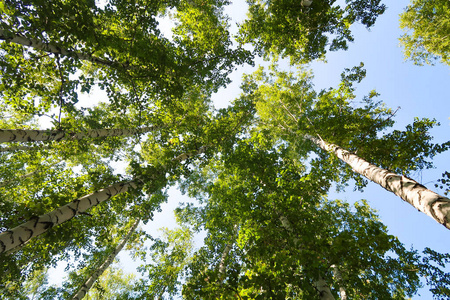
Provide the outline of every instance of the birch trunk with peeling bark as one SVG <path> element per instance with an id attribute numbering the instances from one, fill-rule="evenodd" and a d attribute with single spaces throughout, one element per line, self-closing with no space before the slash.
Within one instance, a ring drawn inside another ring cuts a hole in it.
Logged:
<path id="1" fill-rule="evenodd" d="M 33 48 L 37 50 L 43 51 L 48 53 L 78 58 L 79 59 L 106 66 L 111 66 L 116 65 L 125 66 L 117 62 L 99 58 L 94 56 L 62 48 L 58 46 L 49 43 L 45 43 L 38 40 L 21 35 L 8 32 L 0 29 L 0 40 L 3 40 Z"/>
<path id="2" fill-rule="evenodd" d="M 128 182 L 121 182 L 73 201 L 49 213 L 33 218 L 27 222 L 12 229 L 0 233 L 0 256 L 6 252 L 9 254 L 16 251 L 16 249 L 25 245 L 32 238 L 46 232 L 49 229 L 71 219 L 77 215 L 109 199 L 118 194 L 126 192 L 130 188 L 136 188 L 140 184 L 140 180 L 136 179 Z M 205 151 L 206 147 L 201 147 L 198 151 L 182 154 L 172 160 L 180 162 Z"/>
<path id="3" fill-rule="evenodd" d="M 335 300 L 334 296 L 333 296 L 330 288 L 327 284 L 326 282 L 320 274 L 318 278 L 314 283 L 313 283 L 319 294 L 320 299 L 323 300 Z M 292 234 L 295 234 L 290 222 L 285 216 L 280 214 L 280 212 L 276 212 L 281 216 L 279 218 L 281 222 L 283 227 Z M 297 246 L 298 241 L 298 237 L 294 237 L 293 239 L 296 246 Z"/>
<path id="4" fill-rule="evenodd" d="M 232 248 L 232 243 L 227 243 L 223 252 L 222 253 L 220 261 L 218 268 L 219 274 L 219 280 L 222 281 L 225 275 L 225 260 Z"/>
<path id="5" fill-rule="evenodd" d="M 139 224 L 139 220 L 136 220 L 135 222 L 128 232 L 117 247 L 114 250 L 100 266 L 99 268 L 95 270 L 89 278 L 85 281 L 81 287 L 77 292 L 72 298 L 72 300 L 79 300 L 83 299 L 90 289 L 95 282 L 111 264 L 114 260 L 117 255 L 123 248 L 131 235 L 135 230 Z"/>
<path id="6" fill-rule="evenodd" d="M 21 129 L 13 130 L 0 130 L 0 143 L 9 142 L 19 142 L 42 141 L 78 140 L 85 138 L 111 137 L 116 136 L 132 136 L 132 135 L 150 132 L 158 129 L 158 127 L 151 127 L 147 127 L 136 129 L 89 129 L 83 132 L 68 132 L 60 130 L 19 130 Z"/>
<path id="7" fill-rule="evenodd" d="M 225 268 L 225 262 L 226 258 L 231 250 L 233 245 L 233 242 L 228 242 L 225 247 L 224 251 L 222 253 L 220 261 L 218 266 L 219 278 L 221 284 L 224 278 L 226 269 Z M 237 234 L 238 232 L 238 226 L 236 225 L 234 225 L 234 233 Z"/>
<path id="8" fill-rule="evenodd" d="M 32 238 L 41 235 L 51 228 L 69 220 L 81 213 L 109 199 L 118 194 L 126 192 L 130 188 L 136 188 L 138 183 L 134 181 L 117 183 L 106 188 L 75 200 L 53 211 L 40 216 L 34 217 L 27 222 L 14 228 L 0 233 L 0 254 L 7 252 L 11 253 L 16 247 L 20 247 L 27 243 Z"/>
<path id="9" fill-rule="evenodd" d="M 314 284 L 315 286 L 318 291 L 320 299 L 323 300 L 335 300 L 334 296 L 333 296 L 329 287 L 324 279 L 323 279 L 320 275 L 318 279 Z"/>
<path id="10" fill-rule="evenodd" d="M 426 214 L 432 218 L 437 222 L 450 230 L 450 199 L 440 195 L 428 189 L 424 186 L 416 181 L 409 178 L 378 167 L 368 162 L 356 155 L 334 144 L 328 143 L 322 140 L 309 135 L 302 136 L 324 150 L 332 152 L 341 160 L 351 166 L 354 171 L 379 185 L 398 196 L 420 211 Z"/>
<path id="11" fill-rule="evenodd" d="M 337 283 L 339 287 L 340 299 L 343 300 L 347 300 L 347 293 L 345 288 L 344 283 L 341 272 L 340 271 L 338 267 L 338 266 L 333 264 L 331 267 L 333 270 L 333 274 Z"/>

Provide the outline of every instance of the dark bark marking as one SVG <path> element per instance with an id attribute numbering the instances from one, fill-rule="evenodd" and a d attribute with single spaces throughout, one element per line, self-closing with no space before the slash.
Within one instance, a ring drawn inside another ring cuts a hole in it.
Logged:
<path id="1" fill-rule="evenodd" d="M 13 231 L 9 230 L 5 231 L 5 234 L 8 233 L 9 233 L 10 237 L 11 243 L 14 243 L 14 235 Z"/>
<path id="2" fill-rule="evenodd" d="M 47 230 L 53 227 L 54 223 L 52 222 L 39 222 L 44 225 L 44 230 Z"/>
<path id="3" fill-rule="evenodd" d="M 423 185 L 419 183 L 414 180 L 410 179 L 411 178 L 405 177 L 407 178 L 414 182 L 415 182 L 415 183 L 412 189 L 421 188 L 426 189 L 424 190 L 428 189 Z"/>
<path id="4" fill-rule="evenodd" d="M 441 201 L 439 200 L 443 199 L 442 197 L 438 197 L 430 203 L 430 209 L 431 207 L 430 211 L 434 219 L 445 226 L 445 220 L 443 220 L 443 223 L 439 220 L 435 213 L 435 211 L 434 207 L 433 207 L 435 203 Z"/>
<path id="5" fill-rule="evenodd" d="M 108 200 L 111 196 L 112 198 L 112 194 L 110 190 L 111 189 L 106 189 L 105 192 L 105 193 L 108 197 Z"/>
<path id="6" fill-rule="evenodd" d="M 68 206 L 71 211 L 73 212 L 73 216 L 75 216 L 77 214 L 77 210 L 71 206 L 70 205 Z"/>
<path id="7" fill-rule="evenodd" d="M 34 216 L 30 218 L 30 221 L 34 221 L 33 227 L 36 228 L 37 225 L 39 221 L 39 217 L 35 216 Z"/>
<path id="8" fill-rule="evenodd" d="M 30 235 L 28 239 L 31 239 L 33 237 L 34 231 L 29 228 L 25 227 L 24 228 L 25 230 L 30 232 Z M 19 239 L 20 240 L 21 240 L 20 236 Z M 35 225 L 34 227 L 36 227 Z"/>
<path id="9" fill-rule="evenodd" d="M 79 209 L 79 206 L 80 200 L 78 199 L 74 200 L 73 202 L 76 206 L 75 210 L 76 210 L 75 216 L 77 212 L 78 214 Z"/>

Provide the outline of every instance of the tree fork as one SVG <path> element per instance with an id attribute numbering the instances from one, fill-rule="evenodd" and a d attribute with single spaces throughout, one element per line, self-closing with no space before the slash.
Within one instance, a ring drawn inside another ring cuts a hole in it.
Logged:
<path id="1" fill-rule="evenodd" d="M 434 219 L 434 220 L 448 229 L 450 229 L 450 199 L 440 195 L 428 189 L 424 186 L 416 181 L 405 176 L 397 174 L 393 172 L 376 166 L 366 161 L 360 157 L 334 144 L 328 143 L 322 140 L 309 135 L 304 135 L 304 138 L 312 142 L 323 150 L 333 152 L 341 160 L 351 166 L 354 171 L 370 180 L 378 184 L 388 191 L 392 192 L 417 209 Z"/>

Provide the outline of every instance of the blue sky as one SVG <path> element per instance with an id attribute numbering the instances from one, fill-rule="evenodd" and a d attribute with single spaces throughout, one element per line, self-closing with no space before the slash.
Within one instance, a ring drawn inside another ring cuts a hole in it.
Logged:
<path id="1" fill-rule="evenodd" d="M 370 31 L 357 24 L 352 29 L 356 41 L 351 44 L 348 51 L 340 51 L 327 54 L 327 62 L 313 62 L 311 67 L 315 75 L 314 83 L 317 90 L 336 86 L 340 79 L 340 73 L 346 68 L 350 68 L 364 62 L 368 75 L 357 87 L 357 93 L 361 97 L 374 88 L 380 95 L 379 99 L 384 101 L 388 107 L 395 109 L 401 107 L 396 115 L 396 129 L 402 129 L 417 117 L 435 118 L 442 125 L 432 131 L 436 143 L 450 140 L 450 91 L 449 87 L 450 71 L 449 66 L 441 65 L 419 67 L 404 59 L 398 40 L 402 33 L 398 25 L 398 16 L 410 2 L 405 0 L 384 1 L 388 7 L 385 14 L 380 17 Z M 353 191 L 351 185 L 345 193 L 333 194 L 329 198 L 338 198 L 352 202 L 361 199 L 367 199 L 372 207 L 378 210 L 380 218 L 388 227 L 390 233 L 398 237 L 408 248 L 412 246 L 420 251 L 427 247 L 442 252 L 448 252 L 450 242 L 448 230 L 394 195 L 371 183 L 362 193 Z M 434 159 L 436 169 L 422 171 L 409 176 L 434 190 L 434 184 L 444 171 L 450 170 L 450 153 L 444 153 Z M 187 200 L 172 189 L 169 201 L 163 208 L 163 212 L 145 227 L 153 234 L 158 227 L 174 227 L 172 210 L 178 203 Z M 214 98 L 218 107 L 226 106 L 228 102 L 239 95 L 240 78 L 243 72 L 252 72 L 251 67 L 239 68 L 232 76 L 233 83 L 226 89 L 222 89 Z M 245 4 L 241 1 L 236 1 L 234 5 L 226 10 L 235 23 L 245 17 Z M 119 256 L 126 271 L 132 271 L 136 267 L 124 253 Z M 431 299 L 431 295 L 426 289 L 413 299 Z"/>

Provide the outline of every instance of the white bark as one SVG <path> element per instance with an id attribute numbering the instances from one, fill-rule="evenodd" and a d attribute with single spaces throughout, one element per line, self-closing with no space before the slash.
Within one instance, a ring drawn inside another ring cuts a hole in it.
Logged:
<path id="1" fill-rule="evenodd" d="M 318 291 L 320 299 L 323 300 L 335 300 L 334 296 L 333 296 L 329 287 L 324 280 L 320 275 L 318 279 L 314 284 L 315 286 Z"/>
<path id="2" fill-rule="evenodd" d="M 231 250 L 233 245 L 233 241 L 232 243 L 231 241 L 227 243 L 223 252 L 222 253 L 220 261 L 218 268 L 219 274 L 219 279 L 221 282 L 224 278 L 225 274 L 225 262 L 226 258 Z M 236 225 L 234 225 L 234 233 L 237 234 L 238 232 L 238 226 Z"/>
<path id="3" fill-rule="evenodd" d="M 309 7 L 312 3 L 314 1 L 310 0 L 302 0 L 301 3 L 302 6 Z"/>
<path id="4" fill-rule="evenodd" d="M 33 48 L 37 50 L 43 51 L 49 53 L 73 57 L 80 59 L 107 66 L 116 65 L 120 65 L 120 63 L 99 58 L 95 57 L 91 55 L 85 54 L 70 50 L 58 47 L 58 46 L 47 43 L 42 42 L 32 38 L 28 38 L 22 35 L 18 34 L 10 33 L 0 29 L 0 40 L 3 40 Z"/>
<path id="5" fill-rule="evenodd" d="M 319 294 L 320 299 L 323 300 L 335 300 L 330 288 L 326 283 L 322 276 L 318 276 L 320 277 L 314 282 L 314 286 L 317 290 Z M 290 222 L 284 215 L 282 215 L 278 212 L 280 220 L 282 224 L 282 226 L 292 234 L 295 234 Z M 298 238 L 294 236 L 293 240 L 294 240 L 295 245 L 298 246 Z"/>
<path id="6" fill-rule="evenodd" d="M 450 230 L 450 199 L 440 195 L 428 189 L 421 184 L 409 178 L 378 167 L 368 162 L 354 154 L 336 145 L 328 143 L 320 139 L 307 135 L 303 136 L 321 148 L 321 149 L 335 153 L 337 157 L 352 167 L 354 171 L 364 176 L 368 179 L 382 186 L 382 187 L 398 196 L 413 206 L 420 211 L 426 214 Z"/>
<path id="7" fill-rule="evenodd" d="M 219 271 L 219 276 L 220 280 L 222 280 L 225 274 L 225 260 L 232 248 L 232 243 L 227 243 L 221 257 L 218 269 Z"/>
<path id="8" fill-rule="evenodd" d="M 206 146 L 203 146 L 199 148 L 200 149 L 194 152 L 190 152 L 184 153 L 180 155 L 173 159 L 173 161 L 177 161 L 180 162 L 185 160 L 195 155 L 201 154 L 205 152 L 207 148 Z"/>
<path id="9" fill-rule="evenodd" d="M 83 299 L 90 289 L 95 282 L 111 264 L 114 260 L 117 255 L 123 248 L 131 235 L 135 230 L 139 223 L 138 219 L 133 225 L 117 247 L 114 250 L 107 258 L 99 268 L 95 270 L 92 275 L 88 278 L 77 292 L 72 298 L 72 300 L 79 300 Z"/>
<path id="10" fill-rule="evenodd" d="M 333 273 L 336 281 L 339 287 L 340 299 L 342 300 L 346 300 L 348 299 L 346 289 L 345 289 L 343 280 L 342 275 L 338 267 L 338 266 L 333 264 L 331 267 L 333 269 Z"/>
<path id="11" fill-rule="evenodd" d="M 69 220 L 81 213 L 100 203 L 105 201 L 118 194 L 125 192 L 130 188 L 136 188 L 137 185 L 134 181 L 117 183 L 106 188 L 75 200 L 53 211 L 31 219 L 27 222 L 12 229 L 0 233 L 0 254 L 11 250 L 17 247 L 22 246 L 28 242 L 32 238 L 42 234 L 51 228 Z"/>
<path id="12" fill-rule="evenodd" d="M 145 133 L 153 131 L 159 128 L 157 127 L 147 127 L 135 129 L 89 129 L 83 132 L 67 132 L 60 130 L 0 130 L 0 143 L 7 142 L 19 142 L 40 141 L 44 141 L 77 140 L 85 138 L 91 138 L 115 136 L 131 136 L 135 134 Z"/>
<path id="13" fill-rule="evenodd" d="M 6 252 L 11 253 L 16 251 L 16 249 L 21 247 L 27 243 L 30 239 L 43 233 L 50 229 L 51 227 L 56 226 L 71 219 L 77 215 L 104 201 L 108 200 L 118 194 L 125 192 L 130 188 L 137 188 L 139 179 L 133 181 L 117 183 L 111 186 L 83 197 L 75 200 L 49 213 L 33 218 L 27 222 L 12 229 L 0 233 L 0 255 Z M 182 154 L 172 160 L 180 162 L 196 154 L 203 153 L 206 149 L 206 147 L 202 147 L 194 153 Z"/>

